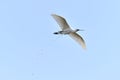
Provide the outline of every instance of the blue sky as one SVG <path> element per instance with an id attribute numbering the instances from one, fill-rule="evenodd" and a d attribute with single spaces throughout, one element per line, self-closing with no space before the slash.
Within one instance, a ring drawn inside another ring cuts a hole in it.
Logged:
<path id="1" fill-rule="evenodd" d="M 54 1 L 46 0 L 1 0 L 0 3 L 0 65 L 0 80 L 120 80 L 120 75 L 119 77 L 120 71 L 120 36 L 119 38 L 120 30 L 120 5 L 120 0 L 63 0 L 65 1 L 59 0 Z M 78 32 L 84 39 L 86 43 L 87 47 L 86 51 L 82 49 L 80 45 L 79 45 L 73 40 L 69 36 L 65 36 L 59 35 L 60 36 L 53 35 L 53 32 L 60 30 L 57 23 L 55 21 L 51 16 L 52 12 L 53 13 L 60 15 L 66 18 L 67 22 L 74 28 L 84 29 L 86 31 Z"/>

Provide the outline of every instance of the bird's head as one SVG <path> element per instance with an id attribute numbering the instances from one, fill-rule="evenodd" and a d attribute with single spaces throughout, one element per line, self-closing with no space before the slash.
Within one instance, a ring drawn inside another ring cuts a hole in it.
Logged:
<path id="1" fill-rule="evenodd" d="M 81 29 L 76 29 L 75 31 L 77 32 L 78 31 L 85 31 Z"/>
<path id="2" fill-rule="evenodd" d="M 76 33 L 78 31 L 80 31 L 80 29 L 76 29 Z"/>

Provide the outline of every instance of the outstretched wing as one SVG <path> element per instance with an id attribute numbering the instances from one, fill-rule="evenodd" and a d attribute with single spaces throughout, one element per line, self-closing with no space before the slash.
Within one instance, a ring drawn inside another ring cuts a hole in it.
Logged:
<path id="1" fill-rule="evenodd" d="M 55 14 L 50 15 L 54 18 L 61 28 L 62 30 L 69 29 L 70 28 L 66 20 L 62 17 Z"/>
<path id="2" fill-rule="evenodd" d="M 79 34 L 75 33 L 71 33 L 69 34 L 71 38 L 72 38 L 79 43 L 82 47 L 82 48 L 86 49 L 85 41 L 83 39 Z"/>

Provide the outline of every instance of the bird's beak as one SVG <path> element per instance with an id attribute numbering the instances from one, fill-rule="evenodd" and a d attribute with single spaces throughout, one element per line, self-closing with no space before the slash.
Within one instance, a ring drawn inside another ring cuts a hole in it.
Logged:
<path id="1" fill-rule="evenodd" d="M 82 29 L 81 29 L 78 31 L 86 31 Z"/>

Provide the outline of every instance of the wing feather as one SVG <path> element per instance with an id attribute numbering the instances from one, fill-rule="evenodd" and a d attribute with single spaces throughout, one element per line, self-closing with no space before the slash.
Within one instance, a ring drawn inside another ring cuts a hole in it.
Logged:
<path id="1" fill-rule="evenodd" d="M 62 17 L 55 14 L 50 15 L 54 18 L 61 28 L 62 30 L 69 29 L 70 28 L 66 20 Z"/>
<path id="2" fill-rule="evenodd" d="M 86 49 L 85 41 L 83 39 L 79 34 L 75 33 L 70 33 L 69 36 L 79 43 L 82 47 L 82 48 Z"/>

